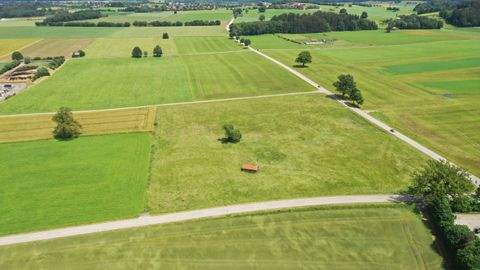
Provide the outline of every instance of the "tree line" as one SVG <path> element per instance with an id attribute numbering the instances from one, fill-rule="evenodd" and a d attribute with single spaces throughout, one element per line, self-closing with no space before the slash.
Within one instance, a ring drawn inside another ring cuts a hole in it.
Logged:
<path id="1" fill-rule="evenodd" d="M 49 25 L 52 26 L 60 26 L 55 24 L 57 24 L 66 22 L 93 19 L 97 19 L 105 16 L 100 11 L 96 10 L 82 10 L 74 12 L 70 12 L 62 10 L 53 15 L 46 18 L 40 22 L 36 22 L 36 26 L 45 26 Z"/>
<path id="2" fill-rule="evenodd" d="M 257 35 L 271 33 L 308 33 L 317 32 L 340 31 L 376 30 L 378 27 L 376 23 L 365 18 L 361 18 L 356 15 L 352 15 L 345 13 L 340 14 L 318 11 L 312 14 L 297 14 L 291 13 L 274 16 L 270 21 L 244 22 L 232 24 L 230 28 L 230 35 L 231 37 L 243 35 Z"/>
<path id="3" fill-rule="evenodd" d="M 190 21 L 184 23 L 179 21 L 175 22 L 165 21 L 153 21 L 149 22 L 145 21 L 135 21 L 131 24 L 130 22 L 110 22 L 102 21 L 98 22 L 80 21 L 58 22 L 53 22 L 46 24 L 42 22 L 37 22 L 36 25 L 39 26 L 54 26 L 77 27 L 129 27 L 132 25 L 138 27 L 168 27 L 191 26 L 205 26 L 220 25 L 222 21 L 218 20 L 214 21 L 202 20 L 196 20 Z"/>
<path id="4" fill-rule="evenodd" d="M 451 24 L 458 27 L 471 27 L 480 26 L 480 0 L 473 0 L 473 1 L 461 3 L 457 4 L 453 9 L 445 9 L 440 12 L 440 16 L 445 19 L 447 23 Z"/>
<path id="5" fill-rule="evenodd" d="M 462 1 L 434 0 L 428 0 L 430 1 L 423 2 L 415 6 L 414 10 L 418 14 L 422 14 L 436 12 L 440 12 L 439 15 L 448 23 L 458 27 L 471 27 L 480 26 L 480 0 Z"/>
<path id="6" fill-rule="evenodd" d="M 30 4 L 16 4 L 4 5 L 0 5 L 0 18 L 8 18 L 27 17 L 31 17 L 44 16 L 51 12 L 50 8 L 47 9 L 44 5 L 41 5 L 37 3 L 32 3 Z"/>
<path id="7" fill-rule="evenodd" d="M 411 15 L 401 15 L 396 18 L 386 20 L 387 26 L 386 31 L 389 32 L 395 27 L 399 29 L 439 29 L 443 27 L 443 21 L 428 17 L 424 16 L 420 16 L 413 14 Z"/>

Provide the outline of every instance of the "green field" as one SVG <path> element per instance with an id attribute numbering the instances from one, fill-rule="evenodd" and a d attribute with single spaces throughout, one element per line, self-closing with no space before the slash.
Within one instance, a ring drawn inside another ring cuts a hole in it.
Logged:
<path id="1" fill-rule="evenodd" d="M 49 79 L 30 88 L 0 105 L 0 113 L 47 112 L 55 111 L 62 106 L 68 106 L 75 110 L 86 109 L 98 109 L 145 105 L 174 102 L 234 97 L 315 90 L 305 83 L 275 64 L 258 56 L 254 53 L 246 50 L 238 52 L 219 54 L 205 54 L 182 56 L 169 56 L 158 58 L 153 57 L 138 59 L 131 58 L 75 59 L 69 61 Z"/>
<path id="2" fill-rule="evenodd" d="M 454 30 L 412 30 L 410 31 L 395 31 L 389 34 L 379 31 L 370 31 L 314 34 L 318 36 L 336 40 L 330 45 L 309 46 L 290 42 L 275 36 L 269 35 L 252 37 L 253 46 L 257 46 L 270 55 L 293 67 L 296 55 L 303 50 L 309 50 L 313 57 L 313 63 L 307 68 L 298 70 L 333 91 L 332 84 L 340 73 L 350 73 L 355 77 L 366 101 L 363 107 L 373 114 L 456 163 L 476 174 L 480 174 L 480 135 L 478 131 L 480 100 L 480 86 L 477 81 L 480 74 L 480 64 L 477 53 L 480 49 L 480 33 Z M 451 88 L 460 85 L 460 93 Z M 299 40 L 305 39 L 306 34 L 301 34 Z"/>
<path id="3" fill-rule="evenodd" d="M 149 195 L 149 208 L 152 213 L 168 212 L 246 202 L 288 198 L 345 194 L 388 194 L 401 191 L 409 185 L 412 171 L 422 165 L 425 159 L 422 155 L 399 141 L 375 128 L 321 94 L 307 95 L 169 107 L 158 107 L 157 112 L 158 124 L 155 139 L 155 148 L 151 172 Z M 239 144 L 223 144 L 217 140 L 223 137 L 222 126 L 226 123 L 232 123 L 242 131 L 243 139 Z M 257 175 L 240 172 L 241 165 L 248 162 L 258 163 L 262 169 Z"/>
<path id="4" fill-rule="evenodd" d="M 88 223 L 136 216 L 144 210 L 149 163 L 150 143 L 150 135 L 145 133 L 133 133 L 121 135 L 95 136 L 82 137 L 72 141 L 64 141 L 48 140 L 29 142 L 0 144 L 0 183 L 2 187 L 0 191 L 0 235 L 26 231 L 46 229 L 84 223 Z"/>
<path id="5" fill-rule="evenodd" d="M 5 269 L 34 268 L 49 269 L 65 268 L 76 269 L 134 268 L 149 269 L 153 268 L 178 269 L 294 269 L 312 268 L 319 269 L 442 269 L 442 259 L 437 253 L 430 233 L 421 220 L 410 208 L 399 205 L 372 206 L 321 207 L 254 215 L 249 215 L 212 219 L 127 230 L 5 247 L 0 247 L 0 268 Z"/>

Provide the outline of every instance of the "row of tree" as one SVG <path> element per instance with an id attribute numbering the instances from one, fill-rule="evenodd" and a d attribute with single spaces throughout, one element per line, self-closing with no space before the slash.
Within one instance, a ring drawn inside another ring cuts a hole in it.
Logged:
<path id="1" fill-rule="evenodd" d="M 410 15 L 401 15 L 396 18 L 386 20 L 387 26 L 385 31 L 390 32 L 394 27 L 400 29 L 439 29 L 443 27 L 443 21 L 425 16 L 420 16 L 414 14 Z"/>
<path id="2" fill-rule="evenodd" d="M 85 20 L 92 19 L 97 19 L 105 16 L 100 11 L 96 10 L 82 10 L 73 12 L 69 12 L 64 10 L 60 10 L 52 16 L 46 17 L 43 21 L 39 22 L 35 22 L 37 26 L 44 26 L 49 25 L 58 26 L 54 24 L 65 22 Z"/>
<path id="3" fill-rule="evenodd" d="M 7 18 L 28 17 L 46 16 L 52 10 L 46 8 L 45 5 L 37 3 L 28 3 L 22 4 L 14 3 L 16 4 L 4 5 L 0 5 L 0 18 Z"/>
<path id="4" fill-rule="evenodd" d="M 319 11 L 312 14 L 297 14 L 291 13 L 275 16 L 269 21 L 245 22 L 232 24 L 230 27 L 230 36 L 251 35 L 256 35 L 270 33 L 306 33 L 317 32 L 340 31 L 374 30 L 379 28 L 376 23 L 365 18 L 362 18 L 356 15 L 352 15 L 344 13 L 340 14 Z"/>
<path id="5" fill-rule="evenodd" d="M 136 46 L 137 47 L 134 47 L 131 53 L 131 55 L 133 58 L 137 58 L 148 57 L 148 52 L 146 51 L 142 51 L 142 49 L 140 47 Z M 156 57 L 161 57 L 163 54 L 162 48 L 158 45 L 156 45 L 153 50 L 153 56 Z"/>
<path id="6" fill-rule="evenodd" d="M 463 170 L 445 161 L 434 161 L 432 160 L 427 162 L 426 166 L 414 174 L 413 184 L 409 191 L 421 199 L 426 204 L 428 212 L 434 226 L 434 230 L 447 250 L 448 259 L 452 260 L 453 265 L 453 269 L 469 270 L 480 269 L 480 240 L 466 225 L 456 225 L 454 211 L 461 212 L 472 211 L 480 211 L 480 187 L 474 194 L 475 188 L 468 174 Z M 474 205 L 476 209 L 472 208 Z"/>

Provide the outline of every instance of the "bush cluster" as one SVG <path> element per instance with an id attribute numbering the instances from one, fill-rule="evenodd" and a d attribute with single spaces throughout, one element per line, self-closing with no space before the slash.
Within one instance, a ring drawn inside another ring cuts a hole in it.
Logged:
<path id="1" fill-rule="evenodd" d="M 16 67 L 21 64 L 21 62 L 17 60 L 13 60 L 15 61 L 12 61 L 4 65 L 0 70 L 0 74 L 2 74 Z"/>
<path id="2" fill-rule="evenodd" d="M 225 136 L 223 139 L 224 142 L 229 143 L 236 143 L 240 141 L 242 137 L 242 133 L 231 124 L 224 124 L 223 128 L 225 132 Z"/>
<path id="3" fill-rule="evenodd" d="M 102 21 L 97 23 L 92 22 L 80 21 L 76 21 L 74 22 L 57 22 L 51 23 L 47 25 L 43 24 L 37 24 L 37 26 L 55 26 L 76 27 L 130 27 L 131 24 L 128 22 L 121 23 L 121 22 L 117 23 L 111 22 L 106 22 Z"/>
<path id="4" fill-rule="evenodd" d="M 34 81 L 42 77 L 46 76 L 50 76 L 50 74 L 47 68 L 43 67 L 39 67 L 41 68 L 38 68 L 33 78 L 31 79 Z"/>
<path id="5" fill-rule="evenodd" d="M 318 11 L 312 14 L 297 14 L 291 13 L 274 16 L 270 21 L 244 22 L 232 24 L 230 28 L 230 36 L 253 35 L 257 35 L 269 33 L 308 33 L 317 32 L 340 31 L 374 30 L 379 29 L 376 23 L 367 19 L 361 18 L 356 15 L 344 14 L 340 14 Z"/>
<path id="6" fill-rule="evenodd" d="M 65 61 L 65 58 L 62 56 L 58 57 L 55 57 L 49 61 L 48 66 L 51 69 L 56 69 L 62 65 Z"/>

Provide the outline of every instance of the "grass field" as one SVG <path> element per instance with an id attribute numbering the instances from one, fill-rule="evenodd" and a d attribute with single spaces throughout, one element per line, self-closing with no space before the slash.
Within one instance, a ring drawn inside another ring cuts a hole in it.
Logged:
<path id="1" fill-rule="evenodd" d="M 133 133 L 131 134 L 81 137 L 71 141 L 63 141 L 49 140 L 29 142 L 0 144 L 0 184 L 2 188 L 0 192 L 0 235 L 36 230 L 136 216 L 144 210 L 149 163 L 150 143 L 150 135 L 146 133 Z"/>
<path id="2" fill-rule="evenodd" d="M 458 164 L 476 174 L 480 174 L 480 136 L 478 132 L 480 107 L 480 85 L 477 80 L 480 75 L 480 64 L 478 57 L 480 35 L 474 32 L 451 30 L 422 30 L 418 31 L 397 31 L 390 35 L 380 31 L 332 33 L 326 33 L 325 36 L 339 38 L 330 46 L 308 46 L 286 41 L 272 35 L 252 37 L 253 46 L 259 46 L 263 51 L 289 65 L 293 66 L 296 55 L 303 50 L 310 50 L 314 62 L 307 68 L 298 70 L 334 91 L 332 84 L 338 75 L 344 73 L 353 74 L 366 100 L 364 108 L 371 111 L 373 115 L 385 121 Z M 294 44 L 289 47 L 282 48 L 285 43 Z M 462 92 L 457 91 L 459 85 Z"/>
<path id="3" fill-rule="evenodd" d="M 69 269 L 139 268 L 146 269 L 154 268 L 197 269 L 301 269 L 305 268 L 326 269 L 442 269 L 442 259 L 435 250 L 431 234 L 419 218 L 410 208 L 398 205 L 370 206 L 353 206 L 312 208 L 263 214 L 211 219 L 98 234 L 93 235 L 5 247 L 0 247 L 0 269 L 36 268 L 52 269 L 62 268 L 68 265 Z"/>
<path id="4" fill-rule="evenodd" d="M 82 126 L 82 135 L 93 135 L 149 131 L 153 132 L 156 108 L 154 107 L 143 108 L 125 109 L 103 111 L 81 112 L 75 112 L 74 117 Z M 0 143 L 22 141 L 46 139 L 51 139 L 55 124 L 51 119 L 54 114 L 42 114 L 36 115 L 4 116 L 0 117 Z"/>
<path id="5" fill-rule="evenodd" d="M 33 112 L 52 112 L 63 106 L 68 106 L 75 110 L 112 108 L 184 101 L 246 96 L 277 93 L 293 92 L 315 90 L 302 81 L 297 79 L 291 74 L 267 60 L 258 57 L 254 52 L 244 51 L 225 54 L 212 54 L 135 59 L 130 58 L 92 59 L 74 59 L 69 61 L 49 79 L 36 85 L 5 102 L 0 105 L 0 113 L 7 114 Z"/>
<path id="6" fill-rule="evenodd" d="M 168 212 L 246 202 L 286 198 L 347 194 L 386 194 L 400 191 L 409 185 L 411 172 L 424 162 L 424 157 L 401 142 L 378 130 L 325 96 L 318 94 L 295 96 L 170 107 L 157 108 L 158 122 L 149 193 L 149 208 L 153 213 Z M 217 140 L 223 137 L 222 126 L 226 123 L 232 123 L 242 131 L 243 139 L 239 144 L 223 144 Z M 240 172 L 241 165 L 248 162 L 258 163 L 262 169 L 257 175 Z"/>

